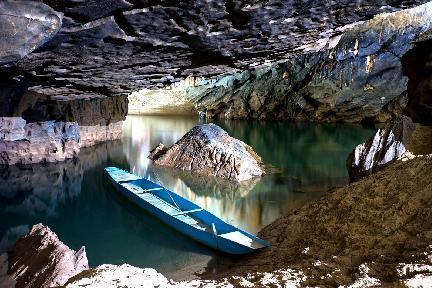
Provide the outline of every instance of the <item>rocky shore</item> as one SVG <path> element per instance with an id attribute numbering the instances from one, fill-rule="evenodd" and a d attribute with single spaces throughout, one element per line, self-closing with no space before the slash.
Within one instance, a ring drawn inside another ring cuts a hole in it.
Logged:
<path id="1" fill-rule="evenodd" d="M 372 282 L 360 284 L 354 287 L 362 287 L 378 285 L 390 285 L 395 286 L 404 284 L 410 287 L 420 287 L 415 285 L 408 285 L 413 278 L 425 278 L 424 284 L 432 280 L 431 238 L 428 232 L 432 224 L 430 220 L 432 196 L 430 192 L 432 188 L 429 176 L 432 166 L 432 157 L 423 157 L 403 162 L 397 162 L 375 174 L 342 188 L 334 189 L 318 201 L 310 204 L 289 215 L 280 218 L 259 232 L 259 236 L 273 244 L 271 247 L 258 253 L 237 259 L 221 259 L 209 266 L 209 270 L 220 269 L 217 278 L 235 275 L 244 276 L 250 273 L 266 272 L 270 273 L 276 270 L 290 268 L 302 273 L 305 278 L 301 285 L 317 286 L 332 286 L 349 285 L 366 276 Z"/>
<path id="2" fill-rule="evenodd" d="M 345 187 L 334 189 L 317 201 L 277 220 L 262 230 L 258 235 L 271 242 L 271 247 L 251 255 L 232 258 L 218 257 L 217 261 L 211 261 L 208 266 L 208 272 L 200 276 L 201 279 L 177 282 L 168 279 L 153 269 L 135 267 L 125 264 L 120 266 L 112 265 L 104 265 L 81 272 L 67 281 L 65 287 L 133 287 L 225 287 L 299 286 L 325 286 L 366 287 L 386 285 L 395 286 L 417 287 L 432 282 L 432 261 L 431 238 L 428 232 L 431 226 L 431 196 L 429 192 L 432 188 L 428 176 L 432 166 L 432 157 L 419 157 L 411 160 L 395 162 L 382 170 Z M 52 281 L 53 277 L 46 273 L 39 274 L 37 270 L 52 271 L 41 267 L 53 262 L 47 259 L 66 259 L 45 257 L 39 262 L 23 256 L 32 254 L 41 238 L 24 248 L 22 243 L 28 243 L 29 236 L 25 236 L 22 240 L 18 241 L 9 254 L 10 273 L 25 265 L 42 279 Z M 42 226 L 36 225 L 28 235 L 48 235 L 52 239 L 52 232 L 36 233 Z M 80 264 L 83 258 L 79 252 L 67 252 Z M 12 274 L 17 280 L 24 279 L 25 274 L 17 278 L 16 274 Z M 63 275 L 72 275 L 71 271 Z M 73 267 L 84 267 L 82 264 Z"/>
<path id="3" fill-rule="evenodd" d="M 75 251 L 62 243 L 55 233 L 42 224 L 14 226 L 8 230 L 0 245 L 10 249 L 0 256 L 0 287 L 206 287 L 377 287 L 423 287 L 432 284 L 432 127 L 432 3 L 423 0 L 403 1 L 153 1 L 124 0 L 90 1 L 62 0 L 21 1 L 3 0 L 0 6 L 0 181 L 0 195 L 12 195 L 25 189 L 30 190 L 13 208 L 28 213 L 52 213 L 58 203 L 79 194 L 85 167 L 107 162 L 112 154 L 83 148 L 121 137 L 122 124 L 130 107 L 133 113 L 178 114 L 198 114 L 202 118 L 247 119 L 281 121 L 380 123 L 384 124 L 373 137 L 355 147 L 346 162 L 351 183 L 346 186 L 333 188 L 319 199 L 279 218 L 259 232 L 259 237 L 271 242 L 271 247 L 249 255 L 236 257 L 218 256 L 196 280 L 174 281 L 150 268 L 139 268 L 126 264 L 89 267 L 84 246 Z M 161 144 L 149 153 L 154 164 L 180 170 L 187 186 L 201 185 L 204 178 L 194 177 L 193 173 L 229 179 L 212 192 L 223 195 L 227 190 L 247 194 L 265 172 L 261 158 L 246 144 L 232 137 L 213 123 L 195 127 L 170 148 Z M 11 248 L 9 244 L 26 232 Z M 73 167 L 67 170 L 56 161 Z M 275 137 L 296 137 L 286 133 Z M 213 186 L 214 179 L 205 183 Z"/>

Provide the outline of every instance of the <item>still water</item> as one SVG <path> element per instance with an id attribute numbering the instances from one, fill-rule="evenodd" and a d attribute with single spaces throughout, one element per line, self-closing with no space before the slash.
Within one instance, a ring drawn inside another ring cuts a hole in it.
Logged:
<path id="1" fill-rule="evenodd" d="M 347 175 L 345 164 L 346 157 L 353 147 L 374 133 L 374 129 L 348 124 L 323 125 L 242 121 L 231 121 L 215 122 L 233 136 L 242 140 L 253 147 L 273 173 L 259 179 L 253 179 L 240 185 L 214 178 L 202 177 L 189 173 L 153 166 L 147 158 L 148 152 L 158 144 L 171 145 L 199 122 L 196 118 L 157 116 L 128 116 L 124 124 L 122 140 L 109 142 L 82 150 L 77 158 L 61 163 L 45 165 L 34 165 L 26 168 L 6 167 L 0 168 L 0 251 L 5 251 L 18 237 L 27 232 L 33 224 L 41 222 L 55 231 L 62 241 L 75 250 L 85 244 L 90 267 L 105 263 L 116 264 L 126 263 L 140 267 L 152 267 L 169 276 L 183 270 L 192 271 L 191 267 L 204 265 L 215 253 L 182 236 L 130 203 L 112 188 L 103 174 L 103 167 L 115 165 L 157 182 L 191 200 L 225 220 L 254 234 L 281 215 L 294 210 L 319 197 L 331 187 L 347 184 Z"/>

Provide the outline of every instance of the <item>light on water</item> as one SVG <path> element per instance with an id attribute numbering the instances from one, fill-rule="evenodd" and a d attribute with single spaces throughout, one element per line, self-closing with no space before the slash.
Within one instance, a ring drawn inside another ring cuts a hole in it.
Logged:
<path id="1" fill-rule="evenodd" d="M 216 122 L 232 136 L 238 138 L 251 145 L 269 167 L 271 173 L 260 179 L 255 179 L 238 184 L 221 179 L 198 176 L 187 172 L 181 172 L 168 168 L 154 166 L 147 157 L 150 150 L 160 143 L 171 146 L 199 122 L 197 118 L 157 116 L 129 116 L 124 124 L 122 140 L 101 144 L 81 151 L 78 158 L 61 163 L 45 165 L 35 165 L 21 169 L 14 167 L 0 169 L 0 250 L 5 250 L 34 224 L 41 222 L 57 233 L 62 241 L 75 250 L 85 244 L 91 267 L 105 263 L 119 264 L 126 263 L 141 267 L 152 267 L 169 275 L 175 271 L 198 265 L 204 265 L 214 253 L 177 233 L 131 203 L 114 190 L 103 175 L 103 168 L 107 166 L 117 166 L 157 182 L 187 198 L 232 224 L 254 233 L 281 215 L 298 208 L 323 194 L 328 188 L 348 183 L 345 162 L 348 154 L 354 146 L 373 134 L 374 130 L 355 125 L 343 124 L 322 125 L 241 121 Z"/>

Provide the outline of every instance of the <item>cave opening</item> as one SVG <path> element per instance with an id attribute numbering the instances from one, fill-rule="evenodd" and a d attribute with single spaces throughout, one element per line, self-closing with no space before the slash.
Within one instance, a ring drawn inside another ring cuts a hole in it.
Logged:
<path id="1" fill-rule="evenodd" d="M 156 89 L 144 89 L 131 93 L 128 97 L 128 115 L 174 115 L 194 116 L 198 117 L 198 110 L 192 101 L 188 98 L 184 81 L 167 87 Z"/>
<path id="2" fill-rule="evenodd" d="M 403 72 L 408 78 L 407 90 L 408 94 L 408 103 L 405 109 L 405 114 L 411 117 L 414 122 L 432 126 L 432 40 L 428 40 L 415 43 L 415 47 L 406 53 L 402 58 Z"/>
<path id="3" fill-rule="evenodd" d="M 432 39 L 415 43 L 415 47 L 406 53 L 402 58 L 403 72 L 408 78 L 407 90 L 408 96 L 408 102 L 404 114 L 410 116 L 416 124 L 415 130 L 412 136 L 408 147 L 410 151 L 417 155 L 423 155 L 432 153 Z"/>

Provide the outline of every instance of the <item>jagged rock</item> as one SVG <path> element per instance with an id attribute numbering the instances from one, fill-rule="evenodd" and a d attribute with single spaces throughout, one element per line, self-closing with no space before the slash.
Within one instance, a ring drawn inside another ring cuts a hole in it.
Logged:
<path id="1" fill-rule="evenodd" d="M 356 181 L 365 176 L 377 172 L 389 164 L 401 158 L 408 151 L 407 146 L 410 142 L 410 138 L 415 129 L 415 125 L 409 117 L 403 116 L 386 125 L 386 127 L 377 131 L 376 134 L 365 142 L 357 146 L 350 154 L 347 160 L 347 167 L 349 175 L 351 181 Z"/>
<path id="2" fill-rule="evenodd" d="M 126 94 L 145 88 L 163 87 L 191 75 L 199 75 L 209 77 L 225 73 L 233 73 L 238 70 L 251 69 L 269 61 L 285 60 L 299 52 L 297 48 L 340 34 L 339 28 L 384 12 L 392 12 L 422 4 L 427 0 L 401 1 L 379 1 L 367 0 L 354 2 L 346 0 L 328 2 L 322 1 L 281 1 L 277 2 L 259 1 L 131 1 L 116 0 L 86 1 L 63 0 L 59 1 L 43 0 L 47 5 L 64 14 L 62 29 L 52 39 L 39 49 L 13 65 L 0 69 L 1 79 L 20 77 L 17 81 L 29 81 L 30 88 L 36 89 L 42 94 L 74 94 L 84 98 L 96 93 L 106 96 Z"/>
<path id="3" fill-rule="evenodd" d="M 28 123 L 23 119 L 18 117 L 0 117 L 0 165 L 27 164 L 43 162 L 52 162 L 61 161 L 75 156 L 79 151 L 80 147 L 79 143 L 80 139 L 79 128 L 76 122 L 60 122 L 52 121 Z"/>
<path id="4" fill-rule="evenodd" d="M 265 173 L 261 159 L 253 150 L 250 146 L 239 140 L 231 137 L 221 128 L 214 124 L 204 124 L 195 127 L 188 132 L 177 142 L 168 149 L 161 144 L 151 151 L 149 157 L 155 164 L 159 165 L 168 166 L 183 170 L 189 170 L 200 174 L 225 178 L 236 181 L 241 181 L 264 175 Z"/>
<path id="5" fill-rule="evenodd" d="M 35 1 L 13 1 L 5 0 L 0 2 L 0 33 L 1 37 L 0 46 L 0 64 L 11 62 L 20 59 L 46 42 L 54 36 L 59 30 L 62 24 L 62 16 L 45 4 Z"/>
<path id="6" fill-rule="evenodd" d="M 55 233 L 41 223 L 33 226 L 30 232 L 18 241 L 16 243 L 8 253 L 9 269 L 8 273 L 16 282 L 16 287 L 33 287 L 37 288 L 44 287 L 51 287 L 64 285 L 68 279 L 84 270 L 89 268 L 84 245 L 77 251 L 72 250 L 60 241 Z"/>
<path id="7" fill-rule="evenodd" d="M 407 62 L 400 59 L 413 47 L 413 43 L 423 38 L 432 27 L 432 4 L 428 3 L 421 6 L 389 14 L 381 14 L 368 21 L 357 23 L 345 29 L 342 35 L 332 37 L 323 45 L 317 45 L 309 53 L 292 57 L 285 61 L 271 64 L 267 67 L 221 76 L 212 80 L 203 80 L 185 89 L 186 97 L 210 118 L 254 119 L 332 122 L 342 121 L 351 122 L 371 121 L 382 122 L 401 116 L 409 98 L 418 97 L 407 89 L 408 76 L 406 76 Z M 419 77 L 422 82 L 417 86 L 417 90 L 424 90 L 424 98 L 428 97 L 430 72 L 419 69 Z M 423 45 L 422 51 L 430 51 L 432 47 L 431 40 Z M 430 99 L 423 106 L 430 105 Z M 429 54 L 425 52 L 422 59 Z M 425 82 L 422 78 L 426 78 L 429 82 Z"/>

